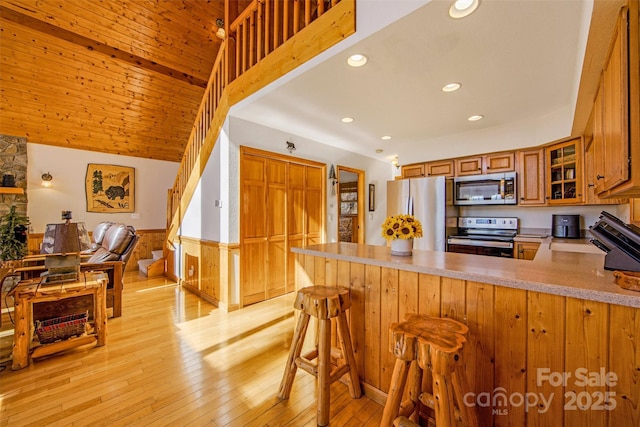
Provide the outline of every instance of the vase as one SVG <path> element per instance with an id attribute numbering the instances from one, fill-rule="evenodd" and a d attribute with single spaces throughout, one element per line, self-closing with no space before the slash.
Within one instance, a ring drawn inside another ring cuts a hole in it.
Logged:
<path id="1" fill-rule="evenodd" d="M 391 254 L 399 256 L 411 256 L 413 247 L 413 239 L 396 239 L 391 241 Z"/>

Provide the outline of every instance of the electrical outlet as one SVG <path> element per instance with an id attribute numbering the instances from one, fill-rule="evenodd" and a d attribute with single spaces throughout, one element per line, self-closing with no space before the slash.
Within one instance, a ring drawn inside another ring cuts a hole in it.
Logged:
<path id="1" fill-rule="evenodd" d="M 139 219 L 141 218 L 141 214 L 137 213 L 132 213 L 131 216 L 132 219 Z"/>

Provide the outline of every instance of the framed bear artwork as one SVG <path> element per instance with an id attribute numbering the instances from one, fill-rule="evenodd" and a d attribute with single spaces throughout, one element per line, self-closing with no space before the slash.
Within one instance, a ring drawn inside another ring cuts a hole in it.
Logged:
<path id="1" fill-rule="evenodd" d="M 85 181 L 87 208 L 87 212 L 110 213 L 135 212 L 135 168 L 115 165 L 93 164 L 88 164 Z"/>

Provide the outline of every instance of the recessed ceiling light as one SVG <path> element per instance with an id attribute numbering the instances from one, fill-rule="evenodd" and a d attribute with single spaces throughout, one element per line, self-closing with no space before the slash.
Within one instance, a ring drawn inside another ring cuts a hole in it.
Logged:
<path id="1" fill-rule="evenodd" d="M 463 18 L 469 15 L 475 11 L 479 5 L 480 0 L 456 0 L 449 10 L 449 14 L 452 18 L 456 19 Z"/>
<path id="2" fill-rule="evenodd" d="M 368 60 L 368 59 L 365 55 L 361 54 L 352 54 L 347 60 L 348 65 L 349 65 L 353 67 L 360 67 L 366 64 Z"/>
<path id="3" fill-rule="evenodd" d="M 390 140 L 391 138 L 391 136 L 385 135 L 386 136 L 382 136 L 381 139 L 384 140 Z"/>
<path id="4" fill-rule="evenodd" d="M 344 123 L 352 123 L 354 120 L 354 118 L 350 117 L 344 117 L 340 120 Z"/>
<path id="5" fill-rule="evenodd" d="M 378 153 L 378 154 L 383 152 L 385 150 L 381 149 L 376 149 L 375 152 Z"/>
<path id="6" fill-rule="evenodd" d="M 480 120 L 485 116 L 481 115 L 473 115 L 469 117 L 468 116 L 468 121 L 476 121 Z"/>
<path id="7" fill-rule="evenodd" d="M 445 92 L 452 92 L 458 90 L 461 86 L 461 84 L 456 82 L 452 82 L 447 84 L 442 87 L 442 91 Z"/>

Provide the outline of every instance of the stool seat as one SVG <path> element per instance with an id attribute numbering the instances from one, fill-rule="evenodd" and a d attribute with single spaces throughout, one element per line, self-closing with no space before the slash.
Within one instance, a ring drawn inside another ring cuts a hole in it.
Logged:
<path id="1" fill-rule="evenodd" d="M 351 306 L 349 290 L 347 288 L 343 288 L 324 286 L 313 286 L 300 289 L 297 293 L 294 303 L 294 308 L 299 310 L 308 315 L 320 319 L 327 319 L 337 317 Z"/>
<path id="2" fill-rule="evenodd" d="M 466 325 L 449 318 L 438 318 L 414 314 L 407 314 L 403 322 L 391 324 L 389 329 L 391 350 L 396 358 L 389 391 L 382 418 L 381 426 L 389 427 L 395 421 L 397 425 L 406 425 L 404 417 L 409 416 L 411 421 L 417 421 L 418 401 L 434 410 L 437 426 L 454 426 L 459 419 L 466 426 L 478 426 L 476 411 L 464 404 L 462 398 L 469 390 L 463 363 L 462 350 L 469 330 Z M 424 371 L 432 376 L 433 394 L 422 390 L 422 379 Z M 401 402 L 411 366 L 414 366 L 413 375 L 409 382 L 409 400 Z"/>
<path id="3" fill-rule="evenodd" d="M 354 398 L 359 398 L 362 394 L 348 325 L 345 312 L 351 305 L 349 289 L 342 287 L 320 286 L 312 286 L 298 290 L 293 306 L 300 312 L 281 384 L 278 393 L 279 399 L 288 399 L 291 391 L 297 368 L 317 377 L 317 394 L 318 398 L 317 421 L 318 426 L 326 426 L 329 422 L 330 384 L 348 373 L 350 378 L 348 384 L 350 395 Z M 318 318 L 318 329 L 315 349 L 301 357 L 301 353 L 309 321 L 311 316 Z M 340 344 L 340 348 L 331 349 L 331 321 L 334 317 L 336 319 L 338 340 Z"/>

